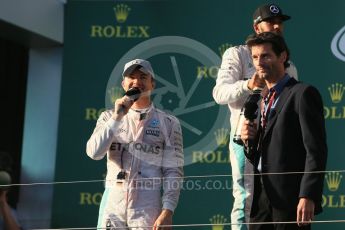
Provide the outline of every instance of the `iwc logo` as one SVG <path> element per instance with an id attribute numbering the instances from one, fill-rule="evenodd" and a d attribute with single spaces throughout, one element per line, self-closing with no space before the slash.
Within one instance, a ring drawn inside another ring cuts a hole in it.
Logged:
<path id="1" fill-rule="evenodd" d="M 212 230 L 224 230 L 225 225 L 227 222 L 228 221 L 227 218 L 222 215 L 218 214 L 213 216 L 209 219 L 209 220 L 212 225 Z"/>
<path id="2" fill-rule="evenodd" d="M 131 9 L 128 5 L 124 4 L 118 4 L 113 7 L 113 12 L 115 20 L 115 25 L 111 24 L 99 25 L 100 24 L 95 25 L 91 25 L 90 30 L 90 37 L 95 38 L 141 38 L 145 39 L 150 37 L 149 31 L 150 27 L 146 25 L 124 25 L 127 21 L 131 11 Z"/>
<path id="3" fill-rule="evenodd" d="M 333 208 L 345 208 L 345 195 L 341 193 L 342 189 L 341 191 L 340 187 L 343 175 L 339 172 L 333 171 L 334 172 L 329 172 L 325 175 L 325 179 L 328 190 L 327 193 L 322 196 L 322 207 Z"/>
<path id="4" fill-rule="evenodd" d="M 324 106 L 324 113 L 325 119 L 345 119 L 345 106 L 341 105 L 345 89 L 345 86 L 341 83 L 334 83 L 328 87 L 330 98 L 333 104 L 332 106 Z"/>
<path id="5" fill-rule="evenodd" d="M 337 32 L 332 40 L 331 45 L 331 50 L 333 53 L 339 60 L 344 61 L 345 61 L 345 26 L 344 26 Z"/>

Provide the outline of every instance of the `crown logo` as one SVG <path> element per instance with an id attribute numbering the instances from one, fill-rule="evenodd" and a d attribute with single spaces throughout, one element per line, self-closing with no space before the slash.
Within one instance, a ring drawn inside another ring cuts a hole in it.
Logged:
<path id="1" fill-rule="evenodd" d="M 332 191 L 337 191 L 339 187 L 342 177 L 342 175 L 338 172 L 330 172 L 326 174 L 325 177 L 327 184 L 329 190 Z"/>
<path id="2" fill-rule="evenodd" d="M 117 22 L 122 23 L 126 21 L 129 14 L 130 9 L 131 10 L 128 5 L 123 4 L 119 4 L 115 6 L 114 9 Z"/>
<path id="3" fill-rule="evenodd" d="M 229 48 L 233 46 L 234 45 L 227 43 L 225 43 L 223 44 L 218 47 L 219 53 L 222 57 L 224 53 L 228 48 Z"/>
<path id="4" fill-rule="evenodd" d="M 215 138 L 218 145 L 219 146 L 226 146 L 228 142 L 229 137 L 228 132 L 230 130 L 223 128 L 221 128 L 214 132 Z"/>
<path id="5" fill-rule="evenodd" d="M 338 83 L 334 84 L 333 84 L 328 88 L 331 98 L 332 102 L 335 103 L 339 103 L 342 99 L 345 89 L 345 88 L 342 84 Z"/>
<path id="6" fill-rule="evenodd" d="M 114 104 L 117 99 L 123 97 L 124 92 L 122 88 L 118 87 L 113 87 L 109 89 L 108 92 L 109 97 L 112 104 Z"/>
<path id="7" fill-rule="evenodd" d="M 227 221 L 227 219 L 222 215 L 218 214 L 216 215 L 215 215 L 211 218 L 209 220 L 212 225 L 212 230 L 223 230 L 224 228 L 224 223 L 228 222 Z"/>

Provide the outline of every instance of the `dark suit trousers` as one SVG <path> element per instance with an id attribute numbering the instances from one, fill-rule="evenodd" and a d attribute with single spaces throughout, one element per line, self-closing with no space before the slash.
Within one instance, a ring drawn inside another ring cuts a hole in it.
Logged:
<path id="1" fill-rule="evenodd" d="M 253 224 L 251 223 L 268 222 L 283 222 L 296 221 L 297 217 L 297 206 L 295 210 L 287 210 L 277 209 L 272 207 L 268 198 L 265 190 L 262 183 L 262 176 L 255 176 L 255 182 L 253 202 L 250 217 L 250 221 L 249 230 L 310 230 L 312 226 L 308 225 L 299 227 L 296 223 L 286 224 Z"/>

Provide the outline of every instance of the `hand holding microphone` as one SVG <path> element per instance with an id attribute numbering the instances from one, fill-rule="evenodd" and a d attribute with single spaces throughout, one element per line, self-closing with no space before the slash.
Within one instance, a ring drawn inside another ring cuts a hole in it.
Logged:
<path id="1" fill-rule="evenodd" d="M 250 90 L 254 90 L 256 88 L 264 88 L 266 85 L 266 83 L 262 75 L 260 77 L 259 73 L 255 72 L 251 79 L 248 82 L 248 87 Z"/>
<path id="2" fill-rule="evenodd" d="M 127 114 L 129 110 L 135 101 L 140 97 L 141 93 L 140 89 L 136 87 L 132 87 L 134 88 L 130 88 L 124 95 L 124 97 L 120 98 L 115 101 L 115 109 L 113 115 L 113 119 L 118 120 L 120 120 L 123 116 Z"/>
<path id="3" fill-rule="evenodd" d="M 244 145 L 248 148 L 248 152 L 253 150 L 254 147 L 253 142 L 257 134 L 257 123 L 254 121 L 249 120 L 245 120 L 241 128 L 241 139 Z"/>
<path id="4" fill-rule="evenodd" d="M 251 146 L 253 137 L 252 134 L 250 137 L 246 132 L 243 137 L 243 129 L 246 128 L 253 128 L 248 126 L 253 126 L 253 121 L 257 118 L 258 110 L 258 103 L 261 98 L 261 93 L 262 89 L 260 88 L 255 88 L 250 94 L 247 98 L 241 110 L 238 122 L 235 130 L 235 134 L 233 140 L 237 144 L 241 145 L 246 144 L 244 145 L 248 146 L 249 141 Z"/>
<path id="5" fill-rule="evenodd" d="M 248 149 L 248 151 L 252 151 L 255 147 L 253 141 L 255 137 L 257 132 L 257 128 L 255 123 L 254 122 L 255 118 L 256 119 L 259 112 L 258 102 L 260 101 L 261 97 L 262 88 L 255 88 L 247 99 L 244 105 L 244 117 L 245 117 L 247 121 L 246 122 L 247 126 L 246 126 L 242 129 L 242 133 L 244 131 L 243 129 L 247 128 L 248 133 L 248 137 L 246 145 L 247 145 Z"/>

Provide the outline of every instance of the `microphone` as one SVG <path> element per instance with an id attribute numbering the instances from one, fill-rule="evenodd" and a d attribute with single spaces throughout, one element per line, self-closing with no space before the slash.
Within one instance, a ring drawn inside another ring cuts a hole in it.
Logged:
<path id="1" fill-rule="evenodd" d="M 258 104 L 258 102 L 261 98 L 261 93 L 262 89 L 260 88 L 255 88 L 252 92 L 248 97 L 244 105 L 244 114 L 245 118 L 251 121 L 252 121 L 257 118 Z"/>
<path id="2" fill-rule="evenodd" d="M 141 92 L 139 88 L 137 87 L 132 87 L 134 88 L 130 88 L 127 92 L 126 91 L 124 95 L 127 96 L 134 102 L 139 99 L 139 98 L 141 94 Z"/>
<path id="3" fill-rule="evenodd" d="M 244 120 L 247 119 L 251 121 L 254 121 L 257 117 L 258 113 L 258 101 L 260 100 L 261 96 L 262 88 L 254 88 L 254 89 L 251 93 L 247 98 L 241 110 L 238 122 L 235 130 L 235 134 L 233 140 L 236 144 L 242 145 L 244 144 L 241 138 L 241 134 L 243 123 L 244 125 Z M 248 145 L 252 145 L 250 140 L 248 140 Z"/>
<path id="4" fill-rule="evenodd" d="M 252 122 L 257 118 L 258 112 L 258 102 L 261 98 L 261 93 L 262 89 L 260 88 L 256 89 L 254 89 L 250 96 L 249 96 L 247 101 L 244 105 L 245 109 L 244 110 L 244 117 L 250 121 Z M 254 141 L 249 139 L 248 142 L 248 152 L 251 152 L 253 149 L 254 147 L 253 142 Z"/>
<path id="5" fill-rule="evenodd" d="M 125 92 L 124 96 L 127 96 L 131 102 L 134 102 L 138 100 L 141 94 L 141 92 L 139 88 L 138 87 L 134 87 L 129 89 Z M 117 109 L 117 114 L 124 113 L 126 109 L 126 106 L 124 104 L 120 104 L 118 110 Z"/>

